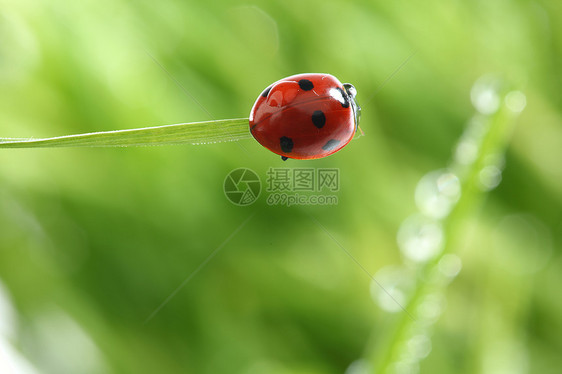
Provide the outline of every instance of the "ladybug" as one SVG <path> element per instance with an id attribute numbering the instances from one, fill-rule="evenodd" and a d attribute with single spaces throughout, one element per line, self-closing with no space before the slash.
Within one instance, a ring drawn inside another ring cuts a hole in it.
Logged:
<path id="1" fill-rule="evenodd" d="M 327 74 L 308 73 L 290 76 L 277 81 L 265 89 L 256 100 L 251 110 L 249 121 L 251 134 L 263 146 L 275 153 L 281 155 L 283 160 L 291 159 L 316 159 L 325 157 L 336 152 L 348 144 L 353 137 L 358 127 L 361 109 L 355 99 L 357 92 L 352 84 L 343 84 L 334 76 Z"/>

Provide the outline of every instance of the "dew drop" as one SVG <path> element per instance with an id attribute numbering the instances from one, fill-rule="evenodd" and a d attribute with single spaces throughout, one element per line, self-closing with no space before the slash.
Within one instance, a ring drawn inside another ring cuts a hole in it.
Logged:
<path id="1" fill-rule="evenodd" d="M 406 219 L 399 228 L 397 236 L 397 241 L 402 254 L 407 258 L 416 262 L 424 262 L 436 256 L 442 250 L 444 238 L 443 230 L 440 224 L 432 219 L 421 215 L 415 215 Z"/>
<path id="2" fill-rule="evenodd" d="M 433 218 L 440 219 L 448 215 L 454 205 L 460 197 L 461 192 L 460 181 L 456 175 L 445 170 L 439 170 L 428 173 L 424 176 L 417 185 L 415 193 L 415 198 L 418 208 L 426 215 Z"/>
<path id="3" fill-rule="evenodd" d="M 408 269 L 396 266 L 388 266 L 379 270 L 374 276 L 375 280 L 371 282 L 370 290 L 373 300 L 378 304 L 380 308 L 388 312 L 394 313 L 402 311 L 404 306 L 407 302 L 407 297 L 413 285 L 414 277 Z"/>
<path id="4" fill-rule="evenodd" d="M 456 162 L 463 165 L 468 165 L 475 161 L 477 157 L 479 148 L 477 142 L 472 139 L 462 139 L 457 145 L 454 156 Z"/>
<path id="5" fill-rule="evenodd" d="M 391 373 L 396 374 L 415 374 L 419 373 L 419 366 L 417 362 L 403 361 L 399 361 L 393 365 Z"/>
<path id="6" fill-rule="evenodd" d="M 525 94 L 520 91 L 511 91 L 506 95 L 505 99 L 505 103 L 508 109 L 515 113 L 519 113 L 523 111 L 526 106 L 527 102 Z"/>
<path id="7" fill-rule="evenodd" d="M 500 84 L 500 82 L 497 78 L 487 75 L 478 79 L 473 86 L 470 93 L 472 104 L 479 113 L 486 115 L 494 114 L 499 109 L 500 103 L 500 97 L 498 93 Z"/>
<path id="8" fill-rule="evenodd" d="M 419 305 L 417 309 L 417 313 L 419 320 L 425 323 L 434 323 L 440 316 L 444 308 L 445 300 L 443 296 L 439 294 L 432 294 L 427 296 L 423 302 Z"/>
<path id="9" fill-rule="evenodd" d="M 453 254 L 445 254 L 440 260 L 438 264 L 439 271 L 444 275 L 449 278 L 453 278 L 459 273 L 462 268 L 462 261 L 457 255 Z"/>
<path id="10" fill-rule="evenodd" d="M 409 352 L 414 359 L 420 360 L 428 356 L 432 349 L 431 341 L 428 336 L 424 334 L 420 334 L 412 337 L 407 344 Z"/>
<path id="11" fill-rule="evenodd" d="M 481 189 L 485 191 L 489 191 L 495 188 L 500 184 L 502 177 L 502 172 L 498 166 L 492 165 L 488 165 L 481 170 L 479 174 L 479 180 Z"/>

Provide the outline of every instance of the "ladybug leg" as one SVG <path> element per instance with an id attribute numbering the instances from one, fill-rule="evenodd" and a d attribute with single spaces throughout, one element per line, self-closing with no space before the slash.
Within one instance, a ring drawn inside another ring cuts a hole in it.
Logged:
<path id="1" fill-rule="evenodd" d="M 281 159 L 284 161 L 286 161 L 288 158 L 289 157 L 281 156 Z"/>

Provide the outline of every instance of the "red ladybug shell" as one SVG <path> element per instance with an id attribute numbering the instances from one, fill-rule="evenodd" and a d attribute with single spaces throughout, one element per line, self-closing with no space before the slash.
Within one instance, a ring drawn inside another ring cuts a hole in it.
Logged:
<path id="1" fill-rule="evenodd" d="M 315 159 L 325 157 L 336 152 L 345 146 L 353 137 L 357 127 L 360 108 L 355 103 L 355 89 L 349 84 L 344 85 L 334 76 L 327 74 L 299 74 L 282 79 L 269 86 L 257 99 L 251 111 L 249 120 L 250 130 L 254 138 L 262 145 L 283 158 L 304 159 Z"/>

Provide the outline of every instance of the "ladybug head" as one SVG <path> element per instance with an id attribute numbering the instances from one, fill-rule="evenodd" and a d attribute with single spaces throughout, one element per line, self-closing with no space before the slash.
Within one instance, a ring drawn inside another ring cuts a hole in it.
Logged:
<path id="1" fill-rule="evenodd" d="M 354 113 L 355 119 L 355 127 L 357 131 L 357 127 L 358 129 L 361 113 L 361 108 L 357 103 L 356 97 L 357 93 L 357 91 L 353 85 L 349 83 L 344 83 L 343 86 L 345 90 L 349 97 L 352 109 Z"/>

